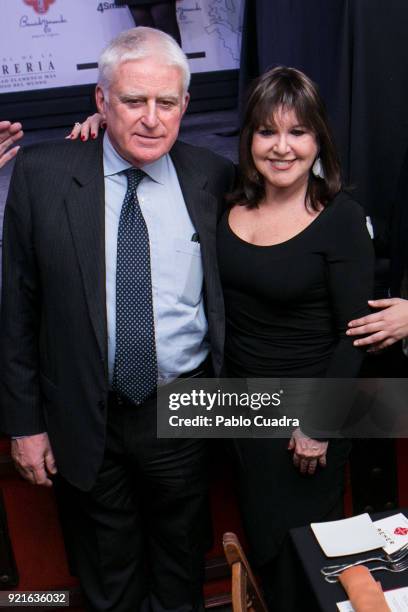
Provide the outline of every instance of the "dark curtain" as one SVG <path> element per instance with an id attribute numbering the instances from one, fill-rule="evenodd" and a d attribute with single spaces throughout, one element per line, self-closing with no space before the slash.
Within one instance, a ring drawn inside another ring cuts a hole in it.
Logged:
<path id="1" fill-rule="evenodd" d="M 393 208 L 391 231 L 391 276 L 391 293 L 394 297 L 400 295 L 401 283 L 405 271 L 408 270 L 408 149 L 407 149 L 402 166 L 398 183 L 397 192 Z"/>
<path id="2" fill-rule="evenodd" d="M 253 78 L 270 68 L 280 65 L 285 65 L 299 68 L 318 83 L 329 110 L 335 106 L 338 79 L 342 76 L 338 72 L 339 68 L 344 62 L 342 58 L 346 45 L 344 40 L 345 0 L 247 0 L 245 8 L 243 32 L 243 43 L 240 75 L 241 79 L 240 98 L 244 100 L 246 89 Z"/>
<path id="3" fill-rule="evenodd" d="M 345 182 L 355 187 L 354 196 L 374 219 L 377 231 L 383 232 L 387 225 L 395 198 L 405 150 L 408 146 L 408 47 L 406 35 L 408 20 L 408 3 L 404 0 L 298 0 L 247 0 L 244 25 L 240 91 L 241 106 L 248 84 L 253 77 L 271 67 L 282 64 L 300 68 L 318 83 L 328 109 L 342 161 Z"/>

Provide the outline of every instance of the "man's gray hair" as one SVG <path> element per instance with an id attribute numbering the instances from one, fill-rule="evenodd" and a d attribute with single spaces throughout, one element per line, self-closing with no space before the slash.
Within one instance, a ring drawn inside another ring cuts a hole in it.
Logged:
<path id="1" fill-rule="evenodd" d="M 186 94 L 188 90 L 191 76 L 188 61 L 186 56 L 176 41 L 169 35 L 159 30 L 148 27 L 139 26 L 123 32 L 110 42 L 99 57 L 99 66 L 98 83 L 106 95 L 113 79 L 113 73 L 120 64 L 128 61 L 144 59 L 150 57 L 160 60 L 166 65 L 178 67 L 181 71 L 183 86 L 183 93 Z"/>

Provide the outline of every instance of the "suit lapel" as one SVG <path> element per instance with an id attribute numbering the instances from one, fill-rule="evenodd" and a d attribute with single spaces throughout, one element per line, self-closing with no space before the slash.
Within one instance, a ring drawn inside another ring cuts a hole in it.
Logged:
<path id="1" fill-rule="evenodd" d="M 105 261 L 105 222 L 103 160 L 103 137 L 97 141 L 81 144 L 78 148 L 78 156 L 76 168 L 74 169 L 72 186 L 65 202 L 70 225 L 77 254 L 87 303 L 91 320 L 102 356 L 107 364 L 107 331 L 106 308 Z"/>
<path id="2" fill-rule="evenodd" d="M 207 176 L 203 174 L 202 167 L 198 165 L 202 159 L 199 153 L 192 155 L 190 149 L 181 143 L 176 143 L 171 152 L 171 156 L 175 167 L 188 211 L 200 238 L 205 284 L 205 297 L 210 334 L 213 361 L 215 372 L 220 373 L 223 357 L 223 346 L 225 330 L 223 296 L 218 274 L 216 240 L 216 230 L 218 213 L 220 206 L 221 192 L 218 198 L 209 191 Z"/>
<path id="3" fill-rule="evenodd" d="M 182 143 L 176 143 L 171 151 L 171 157 L 175 167 L 188 212 L 199 235 L 201 244 L 205 252 L 212 249 L 215 245 L 215 236 L 217 216 L 217 202 L 215 197 L 205 189 L 207 182 L 207 178 L 193 161 L 197 159 L 186 151 Z"/>

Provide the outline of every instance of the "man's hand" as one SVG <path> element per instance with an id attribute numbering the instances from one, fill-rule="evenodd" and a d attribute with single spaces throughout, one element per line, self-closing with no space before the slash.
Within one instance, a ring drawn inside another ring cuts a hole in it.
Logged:
<path id="1" fill-rule="evenodd" d="M 12 124 L 8 121 L 2 121 L 0 124 L 0 168 L 2 167 L 16 155 L 20 147 L 19 146 L 11 147 L 14 143 L 23 137 L 22 127 L 20 123 L 14 123 Z"/>
<path id="2" fill-rule="evenodd" d="M 18 438 L 11 441 L 11 454 L 18 472 L 27 480 L 31 483 L 48 487 L 52 486 L 52 480 L 48 477 L 57 473 L 54 456 L 51 447 L 47 433 L 40 434 Z"/>
<path id="3" fill-rule="evenodd" d="M 371 345 L 368 352 L 375 352 L 383 349 L 408 336 L 408 300 L 404 300 L 399 298 L 391 298 L 389 299 L 371 300 L 367 303 L 373 308 L 379 308 L 383 310 L 349 322 L 348 336 L 357 336 L 369 334 L 367 337 L 355 340 L 353 344 L 356 346 L 366 346 Z"/>
<path id="4" fill-rule="evenodd" d="M 293 457 L 293 462 L 296 467 L 299 468 L 301 473 L 312 475 L 315 473 L 318 463 L 321 467 L 326 467 L 326 455 L 328 446 L 328 442 L 322 442 L 311 438 L 307 436 L 298 428 L 293 431 L 288 447 L 289 450 L 294 450 Z"/>

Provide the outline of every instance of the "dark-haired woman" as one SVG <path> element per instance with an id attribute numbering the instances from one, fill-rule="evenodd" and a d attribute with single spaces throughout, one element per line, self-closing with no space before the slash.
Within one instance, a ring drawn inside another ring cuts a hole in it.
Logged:
<path id="1" fill-rule="evenodd" d="M 181 47 L 181 38 L 180 31 L 177 19 L 176 8 L 176 0 L 116 0 L 116 6 L 123 6 L 128 5 L 136 25 L 139 26 L 146 26 L 156 28 L 165 32 L 172 36 L 178 43 Z"/>
<path id="2" fill-rule="evenodd" d="M 321 99 L 313 83 L 300 71 L 280 67 L 266 73 L 256 81 L 248 102 L 240 142 L 240 181 L 237 189 L 229 198 L 231 206 L 219 223 L 217 238 L 219 266 L 224 293 L 227 324 L 225 350 L 226 367 L 229 377 L 282 378 L 354 377 L 358 375 L 363 354 L 345 334 L 348 321 L 367 311 L 367 300 L 372 295 L 373 253 L 362 209 L 341 189 L 340 170 Z M 316 521 L 341 518 L 344 469 L 349 449 L 348 440 L 321 441 L 313 439 L 297 428 L 290 439 L 237 439 L 241 506 L 247 535 L 271 610 L 288 612 L 302 609 L 300 582 L 294 574 L 294 562 L 287 534 L 289 529 Z"/>

